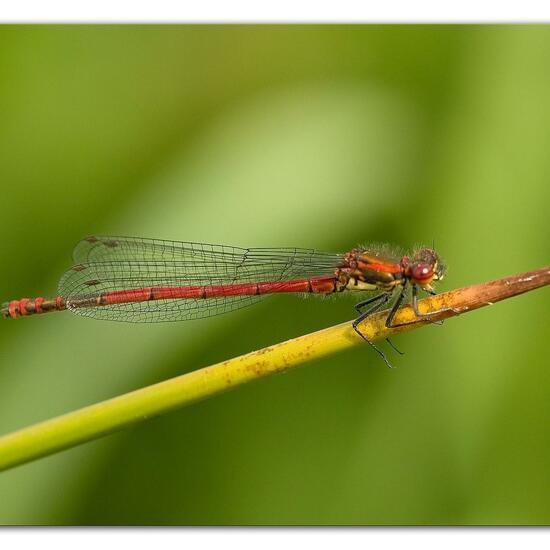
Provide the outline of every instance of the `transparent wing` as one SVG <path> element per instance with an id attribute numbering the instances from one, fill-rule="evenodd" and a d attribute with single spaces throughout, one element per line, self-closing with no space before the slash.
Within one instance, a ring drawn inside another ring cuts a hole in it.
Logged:
<path id="1" fill-rule="evenodd" d="M 68 309 L 78 314 L 100 319 L 136 322 L 174 321 L 203 318 L 239 309 L 258 302 L 263 296 L 253 295 L 238 295 L 203 298 L 172 298 L 100 305 L 101 297 L 112 293 L 129 292 L 139 293 L 143 289 L 160 288 L 205 287 L 267 282 L 283 284 L 290 280 L 333 275 L 335 267 L 341 260 L 341 255 L 320 253 L 313 250 L 288 248 L 278 249 L 259 248 L 251 249 L 217 245 L 125 237 L 89 237 L 78 244 L 74 252 L 76 265 L 63 276 L 59 284 L 59 295 L 65 297 Z"/>
<path id="2" fill-rule="evenodd" d="M 122 260 L 172 260 L 186 258 L 197 258 L 201 257 L 213 259 L 223 256 L 229 259 L 233 256 L 241 257 L 248 249 L 235 247 L 197 243 L 133 237 L 107 236 L 91 236 L 84 239 L 77 244 L 73 252 L 73 258 L 76 263 L 98 262 Z"/>

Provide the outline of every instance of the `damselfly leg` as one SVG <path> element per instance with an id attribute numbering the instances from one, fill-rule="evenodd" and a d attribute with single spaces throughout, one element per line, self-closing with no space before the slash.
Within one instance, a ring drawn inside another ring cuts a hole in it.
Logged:
<path id="1" fill-rule="evenodd" d="M 395 328 L 403 325 L 403 323 L 394 324 L 393 321 L 397 312 L 397 311 L 402 304 L 406 295 L 407 285 L 406 282 L 403 286 L 398 298 L 394 304 L 386 320 L 385 326 L 388 328 Z M 441 312 L 441 310 L 427 313 L 420 313 L 418 305 L 418 286 L 414 284 L 412 286 L 412 299 L 411 304 L 416 317 L 420 320 L 429 320 L 430 317 Z M 435 296 L 437 293 L 431 289 L 422 288 L 422 290 L 431 295 Z M 444 321 L 430 321 L 434 324 L 442 325 Z"/>
<path id="2" fill-rule="evenodd" d="M 418 307 L 418 303 L 417 286 L 413 284 L 412 295 L 412 306 L 416 316 L 422 319 L 426 319 L 440 312 L 440 310 L 428 313 L 423 314 L 419 311 Z M 432 289 L 422 288 L 426 293 L 433 296 L 438 294 Z M 438 321 L 431 321 L 432 324 L 441 325 L 443 324 L 443 320 Z"/>
<path id="3" fill-rule="evenodd" d="M 360 313 L 362 313 L 362 308 L 376 301 L 380 300 L 380 295 L 378 295 L 366 300 L 359 303 L 355 306 L 356 310 Z M 405 354 L 399 350 L 391 341 L 389 338 L 385 338 L 386 341 L 395 352 L 401 355 Z M 390 293 L 386 293 L 381 296 L 386 296 L 386 300 L 383 303 L 387 302 L 390 298 L 391 294 Z M 369 312 L 372 313 L 377 310 Z M 395 307 L 392 308 L 392 312 Z"/>
<path id="4" fill-rule="evenodd" d="M 405 298 L 406 294 L 407 287 L 407 283 L 405 282 L 402 287 L 398 297 L 392 307 L 390 312 L 387 317 L 384 325 L 388 328 L 392 328 L 399 325 L 393 325 L 393 320 L 398 310 Z"/>
<path id="5" fill-rule="evenodd" d="M 393 324 L 393 320 L 399 308 L 405 299 L 407 287 L 407 282 L 405 282 L 401 290 L 397 299 L 394 303 L 387 318 L 386 317 L 385 326 L 388 328 L 392 328 Z M 403 356 L 405 352 L 402 352 L 391 342 L 389 338 L 386 338 L 386 340 L 391 347 L 398 353 Z"/>
<path id="6" fill-rule="evenodd" d="M 357 334 L 367 342 L 382 358 L 389 368 L 393 368 L 393 367 L 382 350 L 380 349 L 361 332 L 358 327 L 360 323 L 380 309 L 384 305 L 388 302 L 392 293 L 386 292 L 359 303 L 355 306 L 356 310 L 360 313 L 359 317 L 352 323 L 353 328 Z M 367 311 L 362 312 L 362 308 L 370 304 L 371 306 Z"/>

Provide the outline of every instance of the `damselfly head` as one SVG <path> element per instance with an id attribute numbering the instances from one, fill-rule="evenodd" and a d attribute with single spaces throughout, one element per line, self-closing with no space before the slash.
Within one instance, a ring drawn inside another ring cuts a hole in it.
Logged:
<path id="1" fill-rule="evenodd" d="M 409 275 L 413 283 L 428 288 L 433 281 L 441 280 L 444 276 L 446 269 L 438 255 L 433 249 L 425 248 L 420 250 L 415 254 L 409 267 Z"/>

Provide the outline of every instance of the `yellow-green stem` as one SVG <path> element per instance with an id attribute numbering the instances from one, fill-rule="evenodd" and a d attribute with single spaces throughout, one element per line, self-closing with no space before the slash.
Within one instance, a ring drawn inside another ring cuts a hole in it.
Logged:
<path id="1" fill-rule="evenodd" d="M 102 436 L 124 427 L 183 406 L 261 377 L 291 369 L 311 360 L 323 357 L 365 343 L 352 329 L 350 321 L 201 369 L 114 398 L 17 431 L 0 438 L 0 470 L 4 470 Z M 527 273 L 460 289 L 427 298 L 419 302 L 421 313 L 435 312 L 429 321 L 418 319 L 409 305 L 400 308 L 394 322 L 402 326 L 389 329 L 384 326 L 387 311 L 368 317 L 359 327 L 364 335 L 373 341 L 416 328 L 424 324 L 454 316 L 545 285 L 550 284 L 550 267 Z M 376 354 L 370 354 L 371 359 L 378 366 Z"/>

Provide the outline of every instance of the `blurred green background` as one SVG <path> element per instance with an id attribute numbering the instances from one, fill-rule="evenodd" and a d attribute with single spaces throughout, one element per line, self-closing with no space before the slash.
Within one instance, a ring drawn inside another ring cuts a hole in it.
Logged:
<path id="1" fill-rule="evenodd" d="M 548 265 L 550 186 L 550 26 L 356 26 L 5 26 L 0 28 L 1 300 L 54 294 L 58 277 L 70 265 L 72 245 L 88 234 L 120 234 L 252 246 L 297 246 L 339 251 L 370 241 L 392 242 L 406 248 L 433 241 L 450 266 L 442 290 Z M 398 337 L 394 342 L 407 353 L 391 372 L 367 346 L 238 389 L 97 441 L 0 474 L 0 523 L 35 524 L 525 524 L 550 522 L 548 315 L 550 292 L 545 288 L 451 321 Z M 230 315 L 193 322 L 139 325 L 94 321 L 67 313 L 0 323 L 0 429 L 2 433 L 283 340 L 353 318 L 353 301 L 280 296 Z"/>

